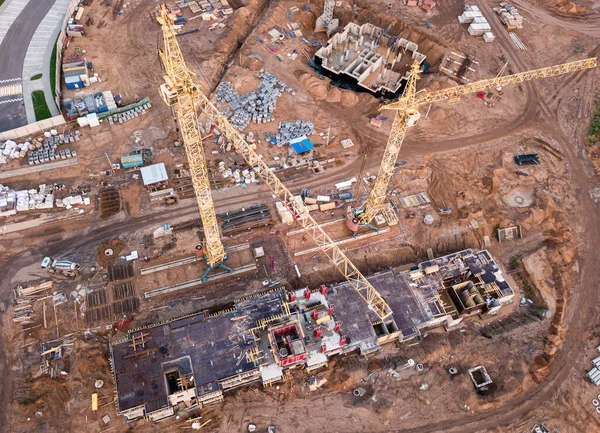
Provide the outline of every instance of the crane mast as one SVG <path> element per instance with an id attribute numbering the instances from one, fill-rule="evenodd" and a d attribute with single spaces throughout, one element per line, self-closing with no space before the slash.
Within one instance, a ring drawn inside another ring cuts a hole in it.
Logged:
<path id="1" fill-rule="evenodd" d="M 159 53 L 166 70 L 165 83 L 161 85 L 161 95 L 168 105 L 174 106 L 189 166 L 190 174 L 203 226 L 205 240 L 202 247 L 202 252 L 208 264 L 208 268 L 202 279 L 205 279 L 210 271 L 216 267 L 220 267 L 231 272 L 223 263 L 228 256 L 222 243 L 217 219 L 210 188 L 210 184 L 195 104 L 199 91 L 194 82 L 195 74 L 187 67 L 176 38 L 166 7 L 162 4 L 160 14 L 163 33 L 164 47 Z"/>
<path id="2" fill-rule="evenodd" d="M 262 159 L 249 145 L 241 134 L 235 129 L 230 124 L 204 94 L 198 92 L 198 101 L 199 110 L 218 128 L 221 133 L 232 145 L 238 154 L 242 156 L 247 163 L 289 210 L 293 216 L 312 238 L 320 249 L 330 260 L 334 264 L 350 285 L 368 305 L 370 310 L 377 316 L 378 320 L 382 321 L 393 313 L 385 300 L 369 282 L 330 237 L 311 216 L 307 208 L 300 199 L 294 196 L 276 176 Z"/>
<path id="3" fill-rule="evenodd" d="M 416 92 L 416 83 L 419 78 L 420 64 L 415 61 L 411 67 L 411 74 L 406 84 L 402 95 L 401 102 L 405 108 L 403 111 L 399 111 L 394 118 L 393 124 L 376 180 L 365 204 L 354 210 L 354 216 L 357 217 L 361 224 L 369 224 L 377 213 L 384 211 L 387 206 L 385 205 L 386 191 L 393 174 L 393 169 L 402 145 L 408 126 L 408 116 L 409 108 L 413 106 Z M 391 209 L 388 213 L 394 213 Z"/>
<path id="4" fill-rule="evenodd" d="M 365 203 L 353 211 L 359 223 L 355 227 L 368 226 L 372 219 L 380 212 L 386 212 L 387 207 L 385 203 L 386 193 L 407 129 L 415 124 L 420 117 L 418 108 L 423 105 L 445 100 L 455 100 L 466 94 L 498 88 L 509 85 L 537 79 L 561 75 L 568 73 L 592 68 L 597 65 L 597 58 L 591 58 L 558 65 L 496 78 L 483 80 L 438 91 L 430 92 L 423 90 L 417 92 L 416 85 L 421 69 L 420 65 L 415 61 L 411 67 L 411 75 L 408 80 L 402 95 L 397 101 L 382 107 L 382 109 L 396 110 L 395 117 L 376 181 Z"/>
<path id="5" fill-rule="evenodd" d="M 196 114 L 196 109 L 205 115 L 208 119 L 232 145 L 238 154 L 242 156 L 248 164 L 290 211 L 295 220 L 299 222 L 345 278 L 349 284 L 368 305 L 370 311 L 374 313 L 378 321 L 382 321 L 393 313 L 385 300 L 312 217 L 304 204 L 289 191 L 257 153 L 251 148 L 242 135 L 231 126 L 227 120 L 202 92 L 193 83 L 194 74 L 186 67 L 164 4 L 159 12 L 165 41 L 165 49 L 161 53 L 168 75 L 167 83 L 161 86 L 163 97 L 169 104 L 175 104 L 190 164 L 194 163 L 196 179 L 193 186 L 198 187 L 197 196 L 203 223 L 206 233 L 208 223 L 216 223 L 210 227 L 216 229 L 211 231 L 214 250 L 207 248 L 207 260 L 223 259 L 225 255 L 220 239 L 206 172 L 206 165 L 202 149 Z M 199 159 L 191 159 L 190 155 Z"/>

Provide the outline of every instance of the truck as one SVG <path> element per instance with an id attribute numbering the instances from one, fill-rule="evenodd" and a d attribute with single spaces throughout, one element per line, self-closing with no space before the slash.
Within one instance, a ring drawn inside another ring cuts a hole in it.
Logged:
<path id="1" fill-rule="evenodd" d="M 50 257 L 45 257 L 41 263 L 41 268 L 44 269 L 49 273 L 55 273 L 63 275 L 69 277 L 75 277 L 80 273 L 82 268 L 80 264 L 71 261 L 63 260 L 56 260 Z"/>

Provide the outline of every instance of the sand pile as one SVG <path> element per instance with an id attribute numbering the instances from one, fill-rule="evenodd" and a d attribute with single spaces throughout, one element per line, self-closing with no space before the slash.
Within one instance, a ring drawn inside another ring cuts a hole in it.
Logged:
<path id="1" fill-rule="evenodd" d="M 336 103 L 341 101 L 342 96 L 342 91 L 338 88 L 332 87 L 329 91 L 326 99 L 327 99 L 328 102 Z"/>
<path id="2" fill-rule="evenodd" d="M 306 87 L 309 93 L 313 98 L 317 100 L 321 100 L 326 99 L 328 92 L 328 86 L 320 80 L 316 78 L 310 78 L 307 82 Z"/>
<path id="3" fill-rule="evenodd" d="M 355 105 L 358 101 L 358 97 L 354 92 L 341 90 L 337 87 L 331 85 L 328 80 L 322 80 L 307 73 L 303 73 L 298 76 L 298 80 L 301 86 L 305 88 L 312 97 L 317 100 L 324 100 L 333 103 L 340 103 L 345 106 L 348 107 Z"/>
<path id="4" fill-rule="evenodd" d="M 358 97 L 355 93 L 347 91 L 343 91 L 345 92 L 342 92 L 341 102 L 343 106 L 349 107 L 355 105 L 358 101 Z"/>
<path id="5" fill-rule="evenodd" d="M 522 259 L 522 262 L 526 272 L 532 280 L 533 284 L 538 290 L 549 310 L 553 313 L 556 309 L 556 295 L 553 288 L 547 284 L 551 281 L 552 273 L 551 269 L 547 266 L 548 262 L 548 258 L 546 252 L 546 247 L 543 247 Z"/>
<path id="6" fill-rule="evenodd" d="M 558 9 L 561 13 L 571 15 L 582 14 L 588 12 L 586 8 L 578 6 L 575 2 L 569 1 L 558 1 L 557 3 Z"/>

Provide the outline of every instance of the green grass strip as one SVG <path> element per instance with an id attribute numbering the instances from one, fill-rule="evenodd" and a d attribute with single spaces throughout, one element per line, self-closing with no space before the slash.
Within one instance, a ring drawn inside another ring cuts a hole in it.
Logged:
<path id="1" fill-rule="evenodd" d="M 52 98 L 53 100 L 56 95 L 56 64 L 57 58 L 56 60 L 57 52 L 57 45 L 58 37 L 57 40 L 54 45 L 53 51 L 51 56 L 49 76 L 50 78 L 50 82 L 52 94 Z"/>
<path id="2" fill-rule="evenodd" d="M 31 81 L 33 81 L 38 80 L 42 78 L 42 74 L 37 74 L 31 77 Z"/>
<path id="3" fill-rule="evenodd" d="M 46 102 L 44 93 L 41 89 L 36 91 L 32 92 L 32 99 L 34 107 L 35 115 L 37 121 L 43 120 L 52 117 L 49 109 Z"/>

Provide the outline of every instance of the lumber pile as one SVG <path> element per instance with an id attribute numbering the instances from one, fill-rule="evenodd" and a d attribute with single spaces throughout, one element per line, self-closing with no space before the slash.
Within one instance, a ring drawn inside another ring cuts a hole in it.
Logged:
<path id="1" fill-rule="evenodd" d="M 28 287 L 17 286 L 15 293 L 15 298 L 16 306 L 13 311 L 13 323 L 27 324 L 32 322 L 33 316 L 33 308 L 32 303 L 36 300 L 49 294 L 53 286 L 53 281 L 46 281 L 39 284 Z"/>

